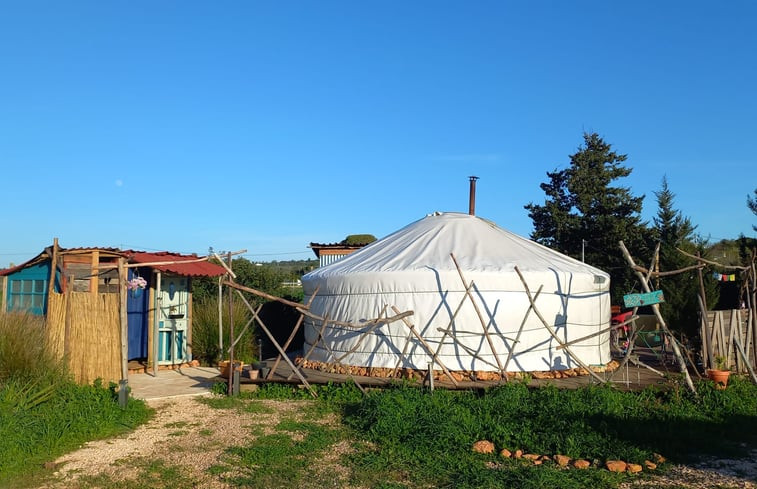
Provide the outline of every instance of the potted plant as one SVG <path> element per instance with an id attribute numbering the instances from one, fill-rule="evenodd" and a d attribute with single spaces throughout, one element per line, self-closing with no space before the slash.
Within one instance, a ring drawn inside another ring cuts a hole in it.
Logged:
<path id="1" fill-rule="evenodd" d="M 715 363 L 716 369 L 707 369 L 707 377 L 714 381 L 717 389 L 725 389 L 727 385 L 730 373 L 730 372 L 727 368 L 727 358 L 723 356 L 715 356 Z"/>

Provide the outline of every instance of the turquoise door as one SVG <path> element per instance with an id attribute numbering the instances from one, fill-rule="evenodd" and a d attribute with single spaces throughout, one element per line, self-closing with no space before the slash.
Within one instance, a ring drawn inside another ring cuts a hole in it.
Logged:
<path id="1" fill-rule="evenodd" d="M 192 360 L 188 357 L 187 340 L 188 316 L 188 278 L 176 275 L 166 274 L 161 277 L 161 289 L 159 294 L 158 343 L 158 364 L 178 364 Z"/>

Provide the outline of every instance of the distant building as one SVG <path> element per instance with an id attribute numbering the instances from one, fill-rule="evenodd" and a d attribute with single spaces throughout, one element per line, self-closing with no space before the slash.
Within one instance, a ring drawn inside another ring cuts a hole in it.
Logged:
<path id="1" fill-rule="evenodd" d="M 319 243 L 310 243 L 309 247 L 313 250 L 316 256 L 319 260 L 319 268 L 328 265 L 362 248 L 377 240 L 372 234 L 354 234 L 348 236 L 342 241 L 338 243 L 325 244 Z"/>
<path id="2" fill-rule="evenodd" d="M 340 259 L 366 246 L 369 243 L 359 244 L 351 244 L 349 245 L 341 243 L 322 244 L 320 243 L 310 243 L 309 248 L 312 249 L 319 261 L 319 268 L 335 262 Z"/>

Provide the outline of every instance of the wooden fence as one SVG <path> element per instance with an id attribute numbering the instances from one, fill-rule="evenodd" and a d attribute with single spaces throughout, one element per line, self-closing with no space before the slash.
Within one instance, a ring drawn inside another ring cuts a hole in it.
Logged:
<path id="1" fill-rule="evenodd" d="M 119 295 L 109 293 L 69 292 L 65 294 L 53 293 L 48 304 L 47 320 L 49 339 L 54 349 L 59 356 L 67 358 L 70 371 L 78 383 L 90 383 L 100 377 L 104 382 L 117 381 L 121 378 L 121 359 L 119 309 Z"/>
<path id="2" fill-rule="evenodd" d="M 753 369 L 757 369 L 757 330 L 755 323 L 754 309 L 736 309 L 720 311 L 707 311 L 706 319 L 702 324 L 703 329 L 702 356 L 707 368 L 716 368 L 716 357 L 721 357 L 725 359 L 727 369 L 732 369 L 741 373 L 747 373 L 747 364 L 751 365 Z"/>

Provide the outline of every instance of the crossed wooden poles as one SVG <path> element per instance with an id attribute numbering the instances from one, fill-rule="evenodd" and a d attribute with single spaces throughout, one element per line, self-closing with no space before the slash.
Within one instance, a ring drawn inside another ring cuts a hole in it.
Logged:
<path id="1" fill-rule="evenodd" d="M 464 288 L 464 296 L 454 312 L 446 328 L 437 328 L 443 334 L 435 351 L 408 318 L 415 313 L 411 311 L 402 312 L 395 306 L 391 306 L 393 316 L 387 316 L 388 304 L 384 306 L 378 317 L 358 324 L 330 318 L 328 312 L 322 316 L 311 312 L 310 307 L 318 292 L 317 288 L 306 304 L 295 303 L 237 283 L 230 279 L 223 280 L 222 284 L 234 289 L 253 315 L 229 348 L 234 346 L 252 323 L 256 322 L 277 350 L 278 355 L 266 379 L 271 380 L 282 359 L 292 370 L 288 380 L 296 375 L 313 397 L 317 395 L 298 366 L 287 356 L 286 351 L 307 317 L 320 326 L 317 337 L 303 357 L 301 365 L 305 364 L 317 345 L 321 344 L 336 364 L 341 366 L 344 359 L 359 348 L 366 337 L 382 326 L 401 320 L 408 330 L 402 350 L 390 377 L 395 377 L 400 367 L 407 361 L 408 348 L 414 340 L 443 372 L 454 386 L 460 385 L 439 355 L 444 340 L 448 337 L 471 356 L 497 369 L 502 380 L 507 381 L 507 368 L 513 357 L 529 315 L 533 312 L 558 345 L 557 349 L 563 349 L 580 366 L 602 384 L 607 381 L 595 373 L 582 359 L 571 350 L 571 345 L 610 331 L 605 330 L 568 342 L 563 342 L 554 329 L 543 317 L 536 306 L 536 301 L 542 290 L 542 285 L 533 295 L 519 268 L 515 268 L 530 303 L 515 338 L 504 338 L 510 342 L 504 363 L 495 347 L 489 329 L 492 321 L 487 322 L 472 293 L 475 288 L 475 281 L 468 282 L 453 253 L 450 253 Z M 255 309 L 242 292 L 251 294 L 287 305 L 298 311 L 300 315 L 292 331 L 282 347 L 279 343 L 259 316 L 260 308 Z M 464 344 L 453 332 L 455 322 L 461 309 L 469 299 L 479 319 L 482 332 L 495 363 L 483 358 L 479 352 Z M 324 334 L 329 324 L 362 332 L 351 349 L 338 356 L 325 341 Z M 354 377 L 349 376 L 361 391 L 366 392 Z M 232 271 L 227 267 L 230 277 L 235 277 Z M 429 376 L 434 375 L 430 367 Z"/>

